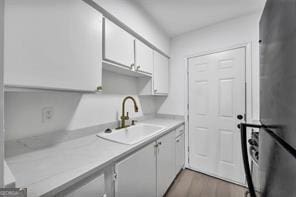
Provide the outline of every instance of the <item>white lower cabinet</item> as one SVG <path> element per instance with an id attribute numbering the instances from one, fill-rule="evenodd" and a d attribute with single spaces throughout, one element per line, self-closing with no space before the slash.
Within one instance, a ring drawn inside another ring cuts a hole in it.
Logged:
<path id="1" fill-rule="evenodd" d="M 157 152 L 158 150 L 157 159 L 157 197 L 162 197 L 165 193 L 173 181 L 175 177 L 175 164 L 174 166 L 175 160 L 175 132 L 172 132 L 160 138 L 157 142 L 158 147 Z"/>
<path id="2" fill-rule="evenodd" d="M 176 155 L 175 166 L 176 168 L 175 171 L 176 176 L 183 167 L 185 163 L 185 133 L 182 133 L 182 134 L 176 137 Z"/>
<path id="3" fill-rule="evenodd" d="M 163 196 L 173 181 L 175 177 L 175 132 L 172 131 L 159 139 L 143 148 L 115 165 L 116 176 L 115 183 L 115 197 L 159 197 Z"/>
<path id="4" fill-rule="evenodd" d="M 117 176 L 115 183 L 115 197 L 155 197 L 156 195 L 156 148 L 155 143 L 151 143 L 153 144 L 148 145 L 144 148 L 138 151 L 122 161 L 116 164 L 115 168 Z"/>

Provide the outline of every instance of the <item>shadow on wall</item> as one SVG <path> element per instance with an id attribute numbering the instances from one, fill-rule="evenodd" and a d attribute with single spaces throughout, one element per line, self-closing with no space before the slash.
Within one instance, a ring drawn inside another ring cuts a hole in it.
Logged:
<path id="1" fill-rule="evenodd" d="M 139 107 L 139 112 L 135 114 L 132 101 L 126 101 L 126 110 L 131 118 L 137 118 L 143 116 L 144 114 L 148 115 L 155 114 L 167 97 L 137 96 L 137 82 L 136 78 L 117 74 L 106 71 L 103 72 L 103 80 L 104 88 L 102 93 L 91 93 L 87 94 L 77 93 L 45 91 L 43 92 L 9 92 L 5 93 L 5 120 L 6 140 L 14 140 L 34 136 L 49 134 L 53 132 L 58 133 L 54 135 L 62 135 L 64 130 L 73 130 L 90 127 L 102 124 L 118 121 L 120 121 L 122 101 L 124 97 L 129 95 L 134 97 Z M 49 120 L 44 122 L 43 111 L 47 108 L 52 109 L 53 117 Z"/>
<path id="2" fill-rule="evenodd" d="M 77 107 L 83 94 L 75 93 L 47 92 L 6 92 L 5 95 L 5 136 L 6 140 L 19 139 L 25 137 L 36 135 L 40 135 L 48 133 L 48 132 L 66 129 L 68 125 L 71 121 Z M 43 110 L 46 108 L 51 108 L 53 113 L 51 120 L 45 121 L 43 115 Z"/>
<path id="3" fill-rule="evenodd" d="M 130 95 L 128 94 L 135 95 L 137 94 L 137 78 L 115 73 L 105 70 L 103 70 L 102 78 L 103 90 L 103 94 L 125 95 Z"/>
<path id="4" fill-rule="evenodd" d="M 156 97 L 155 98 L 155 107 L 157 113 L 161 107 L 167 99 L 169 97 L 165 96 L 158 96 Z"/>
<path id="5" fill-rule="evenodd" d="M 40 92 L 36 93 L 28 92 L 10 92 L 5 94 L 5 130 L 6 140 L 13 140 L 27 137 L 47 134 L 53 132 L 64 130 L 74 130 L 111 122 L 118 121 L 121 114 L 121 105 L 123 98 L 127 95 L 103 94 L 86 94 L 72 93 L 50 92 Z M 140 117 L 144 115 L 142 108 L 148 111 L 145 113 L 154 113 L 154 102 L 153 97 L 140 98 L 136 95 L 132 95 L 135 99 L 139 106 L 139 113 L 134 113 L 133 103 L 127 100 L 126 109 L 129 113 L 130 117 Z M 51 120 L 47 121 L 43 121 L 43 112 L 44 108 L 50 108 L 54 111 Z"/>

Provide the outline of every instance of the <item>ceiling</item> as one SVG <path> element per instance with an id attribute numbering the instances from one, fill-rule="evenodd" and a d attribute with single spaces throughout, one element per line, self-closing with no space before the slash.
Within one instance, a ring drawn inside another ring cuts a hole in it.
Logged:
<path id="1" fill-rule="evenodd" d="M 146 11 L 170 37 L 173 37 L 181 34 L 187 32 L 213 24 L 230 19 L 241 16 L 246 15 L 257 12 L 263 9 L 266 0 L 132 0 Z"/>

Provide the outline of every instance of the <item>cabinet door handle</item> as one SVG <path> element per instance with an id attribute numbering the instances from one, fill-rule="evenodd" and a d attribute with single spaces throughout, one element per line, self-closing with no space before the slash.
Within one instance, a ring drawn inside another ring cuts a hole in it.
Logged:
<path id="1" fill-rule="evenodd" d="M 158 150 L 158 144 L 155 144 L 154 147 L 154 153 L 156 156 L 158 152 L 157 148 Z"/>

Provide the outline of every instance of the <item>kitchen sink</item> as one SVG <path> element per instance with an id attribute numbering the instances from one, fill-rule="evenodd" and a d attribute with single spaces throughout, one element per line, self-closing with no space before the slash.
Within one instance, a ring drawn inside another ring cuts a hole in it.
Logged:
<path id="1" fill-rule="evenodd" d="M 134 144 L 138 143 L 146 139 L 147 138 L 152 136 L 165 129 L 166 128 L 158 125 L 149 124 L 145 124 L 139 123 L 139 124 L 125 128 L 119 129 L 114 129 L 108 132 L 101 132 L 97 134 L 97 136 L 114 142 L 131 145 Z"/>

